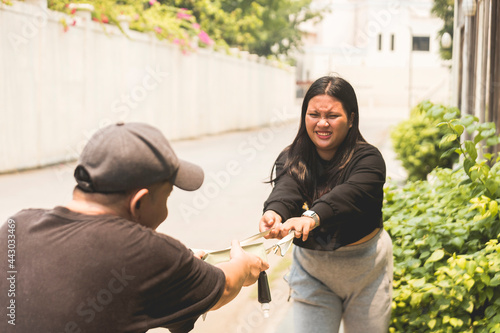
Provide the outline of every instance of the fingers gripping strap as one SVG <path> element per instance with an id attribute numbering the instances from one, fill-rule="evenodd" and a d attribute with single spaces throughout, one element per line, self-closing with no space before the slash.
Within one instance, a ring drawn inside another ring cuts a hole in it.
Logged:
<path id="1" fill-rule="evenodd" d="M 269 230 L 256 234 L 241 241 L 240 244 L 245 251 L 257 255 L 267 262 L 267 254 L 272 252 L 275 254 L 279 253 L 283 257 L 290 247 L 294 237 L 294 231 L 290 232 L 288 235 L 271 246 L 266 248 L 264 245 L 264 237 L 270 233 L 270 229 Z M 216 264 L 222 262 L 229 261 L 231 248 L 227 248 L 222 250 L 203 250 L 206 254 L 202 259 L 211 264 Z M 194 252 L 199 251 L 193 249 Z"/>

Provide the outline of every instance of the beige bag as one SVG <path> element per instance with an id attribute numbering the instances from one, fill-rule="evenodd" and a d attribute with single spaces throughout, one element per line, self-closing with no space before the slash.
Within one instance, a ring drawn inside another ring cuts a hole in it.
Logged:
<path id="1" fill-rule="evenodd" d="M 240 242 L 240 244 L 244 251 L 251 253 L 258 256 L 262 259 L 267 262 L 267 254 L 272 253 L 270 252 L 276 253 L 280 251 L 281 256 L 284 256 L 290 247 L 294 237 L 294 232 L 292 232 L 272 246 L 266 249 L 263 242 L 263 237 L 267 235 L 271 230 L 268 230 L 252 236 Z M 207 254 L 201 259 L 213 265 L 223 262 L 229 261 L 231 248 L 227 248 L 222 250 L 202 250 Z M 200 250 L 192 250 L 196 252 Z"/>
<path id="2" fill-rule="evenodd" d="M 207 252 L 202 259 L 207 262 L 213 265 L 223 262 L 230 261 L 230 249 L 231 248 L 227 249 L 216 251 Z M 267 256 L 263 242 L 254 244 L 242 246 L 243 250 L 250 253 L 254 254 L 258 256 L 267 262 Z"/>

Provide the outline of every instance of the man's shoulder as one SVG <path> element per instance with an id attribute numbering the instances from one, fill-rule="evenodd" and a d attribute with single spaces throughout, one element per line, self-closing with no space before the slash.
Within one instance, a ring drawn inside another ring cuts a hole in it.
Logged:
<path id="1" fill-rule="evenodd" d="M 23 209 L 19 211 L 10 217 L 8 218 L 12 220 L 25 218 L 29 217 L 33 217 L 40 216 L 49 211 L 49 209 L 33 208 L 26 208 L 28 209 Z"/>
<path id="2" fill-rule="evenodd" d="M 149 248 L 169 246 L 181 249 L 185 248 L 179 241 L 167 235 L 158 233 L 154 230 L 141 225 L 137 223 L 118 216 L 104 214 L 94 215 L 90 215 L 73 212 L 66 208 L 61 206 L 57 206 L 51 209 L 25 209 L 18 212 L 8 219 L 14 221 L 18 226 L 27 227 L 32 233 L 42 232 L 46 234 L 56 233 L 60 235 L 72 235 L 68 238 L 76 242 L 83 241 L 90 243 L 98 247 L 102 246 L 108 248 L 112 247 L 121 248 L 121 247 L 130 248 L 131 242 L 136 247 L 142 245 Z"/>
<path id="3" fill-rule="evenodd" d="M 0 228 L 4 228 L 8 226 L 11 228 L 14 226 L 17 228 L 18 226 L 22 226 L 31 221 L 38 220 L 49 210 L 45 209 L 28 208 L 30 209 L 25 209 L 21 210 L 7 218 L 8 219 L 4 221 L 0 221 Z"/>
<path id="4" fill-rule="evenodd" d="M 76 225 L 81 231 L 99 235 L 99 241 L 113 246 L 127 248 L 141 246 L 151 250 L 158 248 L 164 249 L 165 247 L 185 249 L 185 246 L 179 241 L 165 234 L 158 233 L 157 231 L 121 217 L 112 215 L 90 215 L 80 219 L 74 218 Z"/>
<path id="5" fill-rule="evenodd" d="M 182 243 L 178 240 L 168 235 L 160 233 L 137 223 L 118 216 L 102 215 L 98 215 L 90 218 L 81 231 L 88 234 L 86 238 L 90 235 L 97 246 L 120 252 L 123 257 L 127 257 L 133 254 L 137 258 L 143 258 L 144 260 L 152 263 L 156 261 L 177 260 L 186 256 L 191 256 L 190 250 Z"/>

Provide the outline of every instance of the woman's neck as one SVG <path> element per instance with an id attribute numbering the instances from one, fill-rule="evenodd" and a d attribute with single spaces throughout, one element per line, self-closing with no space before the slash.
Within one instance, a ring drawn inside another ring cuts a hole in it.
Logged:
<path id="1" fill-rule="evenodd" d="M 316 149 L 318 154 L 320 158 L 326 161 L 328 161 L 332 160 L 335 155 L 336 151 L 337 150 L 322 150 Z"/>

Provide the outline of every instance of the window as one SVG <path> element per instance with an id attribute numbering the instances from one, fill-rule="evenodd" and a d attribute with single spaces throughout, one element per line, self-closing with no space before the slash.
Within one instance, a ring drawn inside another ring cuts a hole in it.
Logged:
<path id="1" fill-rule="evenodd" d="M 391 34 L 391 51 L 394 51 L 395 47 L 395 35 L 393 34 Z"/>
<path id="2" fill-rule="evenodd" d="M 412 50 L 415 51 L 429 51 L 430 49 L 430 37 L 414 36 L 413 35 Z"/>
<path id="3" fill-rule="evenodd" d="M 382 34 L 379 34 L 378 37 L 378 50 L 381 51 L 382 49 Z"/>

